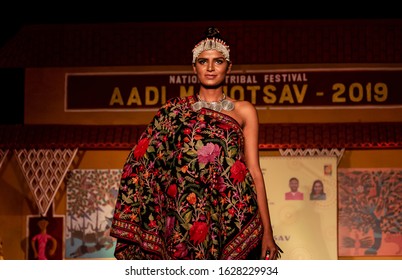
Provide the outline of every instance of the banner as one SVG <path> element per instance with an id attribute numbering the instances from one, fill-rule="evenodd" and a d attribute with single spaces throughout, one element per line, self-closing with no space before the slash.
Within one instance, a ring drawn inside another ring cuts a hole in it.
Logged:
<path id="1" fill-rule="evenodd" d="M 399 80 L 402 75 L 402 69 L 396 68 L 312 68 L 307 69 L 280 69 L 252 70 L 245 72 L 233 72 L 227 76 L 224 89 L 228 96 L 238 100 L 247 100 L 256 106 L 288 108 L 307 107 L 346 107 L 351 108 L 373 106 L 402 106 L 402 85 Z M 170 98 L 177 96 L 183 97 L 195 94 L 198 90 L 198 78 L 191 72 L 168 72 L 67 73 L 65 80 L 65 111 L 95 111 L 154 110 L 160 107 Z"/>
<path id="2" fill-rule="evenodd" d="M 286 260 L 294 260 L 298 259 L 309 260 L 338 260 L 337 251 L 337 158 L 320 156 L 298 157 L 288 157 L 261 157 L 260 161 L 264 176 L 275 240 L 283 250 L 282 258 Z"/>

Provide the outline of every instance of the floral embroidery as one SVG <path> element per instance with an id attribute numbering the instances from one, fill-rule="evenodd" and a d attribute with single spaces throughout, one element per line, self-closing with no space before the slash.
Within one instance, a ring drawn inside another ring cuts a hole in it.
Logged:
<path id="1" fill-rule="evenodd" d="M 173 184 L 169 186 L 167 190 L 167 194 L 171 197 L 175 197 L 177 194 L 177 185 L 175 184 Z"/>
<path id="2" fill-rule="evenodd" d="M 242 131 L 237 122 L 229 116 L 204 108 L 197 112 L 191 111 L 191 105 L 194 101 L 193 97 L 181 98 L 177 97 L 170 100 L 159 110 L 130 153 L 124 166 L 110 235 L 118 238 L 115 253 L 117 259 L 244 259 L 253 247 L 262 239 L 262 225 L 258 210 L 254 182 L 244 162 Z"/>
<path id="3" fill-rule="evenodd" d="M 218 144 L 208 143 L 207 144 L 199 149 L 198 154 L 198 160 L 201 164 L 202 163 L 206 164 L 210 162 L 214 162 L 216 157 L 219 155 L 220 151 Z M 200 139 L 195 139 L 198 140 Z"/>
<path id="4" fill-rule="evenodd" d="M 208 232 L 208 228 L 206 223 L 204 222 L 200 222 L 196 221 L 198 222 L 194 222 L 189 231 L 190 236 L 190 240 L 194 241 L 194 242 L 196 245 L 202 242 L 206 239 Z"/>
<path id="5" fill-rule="evenodd" d="M 143 156 L 144 156 L 145 153 L 148 147 L 149 143 L 149 139 L 145 138 L 143 139 L 141 139 L 138 144 L 134 150 L 134 156 L 137 160 Z"/>
<path id="6" fill-rule="evenodd" d="M 246 165 L 238 160 L 232 165 L 230 172 L 231 170 L 231 178 L 234 179 L 234 184 L 243 182 L 247 174 Z"/>

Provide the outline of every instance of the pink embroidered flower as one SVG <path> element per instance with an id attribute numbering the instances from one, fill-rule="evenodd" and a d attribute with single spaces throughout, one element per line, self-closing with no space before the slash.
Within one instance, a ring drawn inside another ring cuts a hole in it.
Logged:
<path id="1" fill-rule="evenodd" d="M 222 195 L 226 195 L 224 193 L 227 187 L 224 181 L 223 177 L 219 177 L 216 184 L 214 186 L 215 189 L 219 191 Z"/>
<path id="2" fill-rule="evenodd" d="M 198 151 L 198 159 L 200 163 L 202 163 L 206 164 L 215 160 L 218 155 L 219 157 L 220 150 L 218 144 L 208 143 Z"/>

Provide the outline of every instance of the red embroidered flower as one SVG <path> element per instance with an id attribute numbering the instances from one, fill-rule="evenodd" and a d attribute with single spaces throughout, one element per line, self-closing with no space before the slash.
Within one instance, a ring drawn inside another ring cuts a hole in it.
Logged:
<path id="1" fill-rule="evenodd" d="M 148 225 L 150 228 L 154 228 L 157 227 L 157 224 L 155 220 L 150 220 L 152 221 L 149 221 Z"/>
<path id="2" fill-rule="evenodd" d="M 126 178 L 131 174 L 132 170 L 132 166 L 128 164 L 126 164 L 123 169 L 123 171 L 122 178 Z"/>
<path id="3" fill-rule="evenodd" d="M 183 154 L 181 151 L 177 157 L 177 160 L 179 161 L 183 158 Z"/>
<path id="4" fill-rule="evenodd" d="M 125 213 L 130 213 L 131 209 L 131 207 L 127 205 L 125 205 L 123 211 Z"/>
<path id="5" fill-rule="evenodd" d="M 149 145 L 149 141 L 150 142 L 148 138 L 145 138 L 140 140 L 135 148 L 133 153 L 135 158 L 137 160 L 142 157 L 143 157 Z"/>
<path id="6" fill-rule="evenodd" d="M 169 186 L 167 190 L 167 194 L 171 197 L 174 198 L 177 194 L 177 185 L 175 184 L 173 184 Z"/>
<path id="7" fill-rule="evenodd" d="M 234 183 L 235 184 L 241 182 L 243 182 L 246 176 L 246 166 L 241 161 L 237 160 L 232 166 L 230 170 L 231 172 L 230 178 L 232 178 Z"/>
<path id="8" fill-rule="evenodd" d="M 228 213 L 232 216 L 234 216 L 235 212 L 236 211 L 232 208 L 230 208 L 229 210 L 228 208 Z"/>
<path id="9" fill-rule="evenodd" d="M 237 201 L 236 206 L 238 209 L 243 209 L 245 205 L 243 202 L 238 202 Z"/>
<path id="10" fill-rule="evenodd" d="M 205 240 L 206 237 L 208 233 L 208 228 L 206 223 L 204 222 L 194 222 L 189 231 L 190 236 L 190 240 L 194 241 L 194 244 L 197 245 Z"/>
<path id="11" fill-rule="evenodd" d="M 181 243 L 176 246 L 176 249 L 173 255 L 175 256 L 173 257 L 180 259 L 184 258 L 188 254 L 188 250 L 185 244 L 183 243 Z"/>
<path id="12" fill-rule="evenodd" d="M 218 124 L 217 126 L 225 130 L 228 130 L 232 128 L 233 127 L 228 124 L 222 123 Z"/>

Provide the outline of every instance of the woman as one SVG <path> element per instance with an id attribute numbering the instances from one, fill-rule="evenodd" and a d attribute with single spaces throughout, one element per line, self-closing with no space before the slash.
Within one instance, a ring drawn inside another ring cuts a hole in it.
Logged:
<path id="1" fill-rule="evenodd" d="M 325 200 L 326 198 L 326 194 L 324 191 L 324 186 L 322 181 L 317 179 L 313 183 L 310 195 L 310 200 Z"/>
<path id="2" fill-rule="evenodd" d="M 196 44 L 193 50 L 192 68 L 199 80 L 199 91 L 195 96 L 171 98 L 161 107 L 130 153 L 124 167 L 110 235 L 118 238 L 115 254 L 116 259 L 260 259 L 270 252 L 270 259 L 278 258 L 280 253 L 273 236 L 263 177 L 259 164 L 258 143 L 258 119 L 256 109 L 249 101 L 237 101 L 227 96 L 223 89 L 226 76 L 230 73 L 232 65 L 229 55 L 229 45 L 224 41 L 216 28 L 207 28 L 206 36 Z"/>

